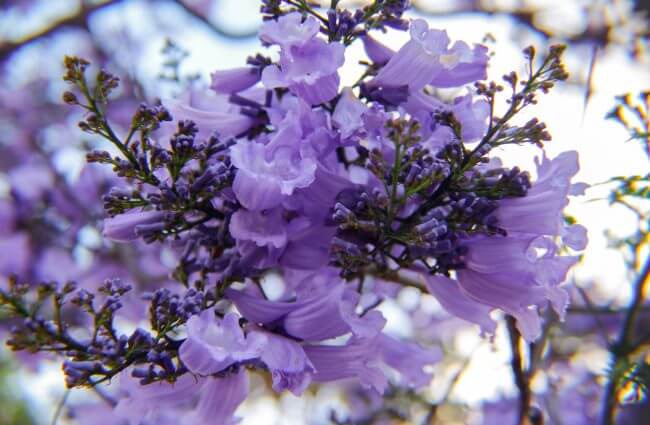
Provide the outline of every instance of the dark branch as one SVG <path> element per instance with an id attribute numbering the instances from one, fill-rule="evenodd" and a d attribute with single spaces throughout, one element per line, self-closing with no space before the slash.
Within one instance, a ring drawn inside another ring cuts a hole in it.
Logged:
<path id="1" fill-rule="evenodd" d="M 118 3 L 123 0 L 109 0 L 102 3 L 92 4 L 84 4 L 73 14 L 51 22 L 51 23 L 35 32 L 15 41 L 5 41 L 0 43 L 0 61 L 4 61 L 18 49 L 28 44 L 53 34 L 54 33 L 65 27 L 84 27 L 88 18 L 92 13 L 105 7 Z"/>
<path id="2" fill-rule="evenodd" d="M 524 368 L 523 363 L 523 359 L 520 348 L 520 340 L 521 336 L 516 327 L 516 320 L 511 316 L 507 316 L 506 319 L 512 355 L 511 358 L 511 368 L 514 376 L 514 380 L 519 392 L 519 418 L 518 425 L 525 425 L 528 419 L 532 397 L 532 395 L 529 384 L 529 377 Z"/>
<path id="3" fill-rule="evenodd" d="M 257 28 L 251 31 L 241 32 L 236 32 L 230 31 L 219 26 L 208 19 L 208 18 L 186 4 L 181 0 L 172 0 L 173 3 L 179 6 L 187 13 L 201 22 L 217 35 L 223 37 L 233 39 L 245 39 L 253 37 L 257 34 Z"/>
<path id="4" fill-rule="evenodd" d="M 645 295 L 647 284 L 650 280 L 650 255 L 646 260 L 642 269 L 639 273 L 633 287 L 634 293 L 627 310 L 623 325 L 615 342 L 610 348 L 610 352 L 612 356 L 612 372 L 605 387 L 603 406 L 601 421 L 602 425 L 614 425 L 615 421 L 617 402 L 617 390 L 619 378 L 619 364 L 622 360 L 626 359 L 628 355 L 636 349 L 637 344 L 633 341 L 636 321 L 637 317 L 641 310 Z"/>

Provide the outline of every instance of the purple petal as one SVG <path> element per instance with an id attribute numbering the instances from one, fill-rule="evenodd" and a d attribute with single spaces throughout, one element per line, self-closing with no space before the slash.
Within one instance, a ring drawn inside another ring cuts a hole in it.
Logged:
<path id="1" fill-rule="evenodd" d="M 131 210 L 129 212 L 105 219 L 104 223 L 103 236 L 111 240 L 118 242 L 129 242 L 137 239 L 136 229 L 138 225 L 151 224 L 161 222 L 165 214 L 160 211 L 137 211 Z"/>
<path id="2" fill-rule="evenodd" d="M 251 117 L 239 113 L 239 109 L 227 102 L 227 96 L 213 96 L 209 97 L 201 93 L 196 93 L 191 91 L 176 99 L 163 102 L 175 120 L 185 119 L 194 121 L 199 128 L 198 139 L 207 139 L 215 130 L 220 136 L 225 138 L 232 137 L 242 134 L 252 126 L 254 121 Z"/>
<path id="3" fill-rule="evenodd" d="M 172 407 L 190 402 L 196 393 L 201 390 L 205 382 L 203 378 L 197 378 L 189 374 L 182 375 L 173 383 L 162 381 L 141 386 L 138 379 L 124 372 L 120 377 L 120 389 L 126 393 L 126 397 L 121 398 L 115 408 L 115 415 L 119 418 L 125 420 L 130 424 L 137 425 L 143 422 L 143 420 L 155 422 L 162 406 L 168 406 Z"/>
<path id="4" fill-rule="evenodd" d="M 242 67 L 226 70 L 220 70 L 214 71 L 211 75 L 211 83 L 210 88 L 219 93 L 225 93 L 230 94 L 239 92 L 249 88 L 257 83 L 260 79 L 260 75 L 256 68 L 250 67 Z"/>
<path id="5" fill-rule="evenodd" d="M 562 228 L 562 211 L 568 203 L 568 196 L 571 189 L 570 179 L 579 171 L 578 156 L 575 151 L 568 151 L 551 160 L 545 157 L 537 164 L 538 175 L 525 197 L 501 200 L 497 215 L 500 226 L 510 232 L 536 233 L 548 235 L 559 235 Z"/>
<path id="6" fill-rule="evenodd" d="M 292 92 L 311 105 L 322 103 L 333 98 L 338 92 L 339 78 L 337 71 L 344 61 L 344 46 L 338 43 L 328 43 L 320 39 L 313 39 L 303 45 L 295 45 L 282 50 L 279 67 L 275 66 L 267 66 L 262 73 L 262 81 L 267 88 L 288 87 Z"/>
<path id="7" fill-rule="evenodd" d="M 229 229 L 233 237 L 237 240 L 253 241 L 257 246 L 271 246 L 277 248 L 283 248 L 287 242 L 287 233 L 286 224 L 282 216 L 282 208 L 276 208 L 272 210 L 260 212 L 254 211 L 239 210 L 232 216 Z"/>
<path id="8" fill-rule="evenodd" d="M 272 208 L 278 206 L 282 200 L 282 195 L 279 185 L 275 182 L 271 180 L 267 180 L 258 175 L 252 173 L 247 170 L 237 170 L 233 184 L 233 190 L 239 202 L 246 208 L 253 211 L 259 211 Z"/>
<path id="9" fill-rule="evenodd" d="M 311 158 L 302 158 L 290 147 L 265 146 L 259 143 L 243 140 L 231 147 L 230 150 L 232 163 L 238 168 L 233 185 L 233 190 L 239 201 L 249 210 L 258 211 L 271 208 L 280 204 L 283 195 L 291 195 L 295 189 L 309 186 L 315 180 L 316 162 Z M 271 154 L 271 158 L 266 157 Z"/>
<path id="10" fill-rule="evenodd" d="M 340 79 L 337 73 L 326 75 L 313 82 L 297 82 L 289 85 L 289 89 L 295 94 L 311 105 L 317 105 L 328 101 L 334 98 L 338 93 L 338 88 Z"/>
<path id="11" fill-rule="evenodd" d="M 342 346 L 327 346 L 323 345 L 313 346 L 305 346 L 304 350 L 317 371 L 312 377 L 315 382 L 327 382 L 355 378 L 365 387 L 372 388 L 382 395 L 387 386 L 387 380 L 382 371 L 372 365 L 379 361 L 380 352 L 376 339 L 368 340 L 353 340 Z"/>
<path id="12" fill-rule="evenodd" d="M 231 289 L 227 289 L 225 293 L 228 298 L 233 302 L 239 312 L 247 319 L 255 323 L 262 324 L 267 324 L 275 321 L 285 316 L 298 307 L 296 303 L 269 301 L 263 298 L 245 294 L 241 291 Z"/>
<path id="13" fill-rule="evenodd" d="M 430 294 L 434 296 L 445 310 L 452 315 L 480 326 L 482 332 L 489 334 L 494 334 L 496 327 L 496 323 L 491 319 L 489 314 L 492 309 L 491 307 L 474 301 L 462 292 L 457 282 L 446 277 L 434 275 L 426 275 L 425 284 Z"/>
<path id="14" fill-rule="evenodd" d="M 345 289 L 343 284 L 339 284 L 326 293 L 301 302 L 301 307 L 289 313 L 283 322 L 284 327 L 288 334 L 307 341 L 318 341 L 331 338 L 345 334 L 350 330 L 349 326 L 343 319 L 340 312 L 340 305 L 342 296 Z"/>
<path id="15" fill-rule="evenodd" d="M 442 356 L 439 350 L 426 350 L 417 344 L 398 340 L 384 334 L 382 334 L 379 338 L 383 361 L 389 366 L 399 372 L 409 386 L 417 388 L 423 387 L 429 384 L 432 378 L 432 374 L 424 372 L 423 368 L 428 365 L 432 365 L 440 360 Z"/>
<path id="16" fill-rule="evenodd" d="M 330 242 L 336 231 L 333 225 L 329 227 L 312 223 L 311 221 L 304 218 L 299 218 L 291 221 L 288 228 L 290 240 L 286 248 L 279 261 L 282 266 L 294 269 L 307 270 L 314 270 L 327 265 L 330 259 Z M 293 224 L 300 221 L 309 225 L 300 228 Z"/>
<path id="17" fill-rule="evenodd" d="M 461 41 L 457 41 L 447 54 L 442 57 L 443 69 L 429 82 L 432 86 L 441 88 L 456 87 L 479 80 L 484 80 L 487 78 L 488 48 L 482 45 L 477 45 L 472 49 L 465 43 Z"/>
<path id="18" fill-rule="evenodd" d="M 232 425 L 237 422 L 234 414 L 238 407 L 247 398 L 249 387 L 249 381 L 246 371 L 242 369 L 238 372 L 221 378 L 208 378 L 200 394 L 200 398 L 196 410 L 188 414 L 183 421 L 183 425 L 208 425 L 215 424 Z"/>
<path id="19" fill-rule="evenodd" d="M 302 348 L 298 343 L 287 338 L 266 332 L 252 331 L 249 335 L 267 339 L 261 356 L 261 360 L 267 367 L 271 373 L 273 383 L 272 386 L 276 392 L 280 392 L 286 389 L 290 390 L 294 395 L 298 396 L 302 394 L 311 381 L 311 375 L 314 371 L 313 367 Z"/>
<path id="20" fill-rule="evenodd" d="M 359 293 L 348 289 L 344 293 L 340 305 L 340 311 L 341 317 L 348 326 L 352 334 L 360 338 L 372 338 L 379 334 L 386 324 L 386 320 L 380 311 L 374 310 L 368 311 L 361 317 L 355 312 L 361 297 Z"/>
<path id="21" fill-rule="evenodd" d="M 585 249 L 588 241 L 587 230 L 584 226 L 577 224 L 573 224 L 563 228 L 562 240 L 565 245 L 575 250 L 580 251 Z"/>
<path id="22" fill-rule="evenodd" d="M 261 79 L 263 84 L 266 88 L 271 89 L 283 87 L 286 87 L 288 84 L 282 72 L 278 66 L 274 65 L 270 65 L 265 67 L 262 73 Z"/>
<path id="23" fill-rule="evenodd" d="M 332 115 L 332 121 L 337 127 L 341 133 L 341 138 L 347 138 L 363 127 L 363 123 L 362 116 L 367 109 L 367 107 L 357 98 L 349 87 L 347 87 L 342 90 L 341 96 Z"/>
<path id="24" fill-rule="evenodd" d="M 256 358 L 260 355 L 262 341 L 254 337 L 246 338 L 239 325 L 238 316 L 232 313 L 227 314 L 222 321 L 215 318 L 213 310 L 206 310 L 199 315 L 190 317 L 187 323 L 187 338 L 179 348 L 179 357 L 191 372 L 203 375 L 209 375 L 221 371 L 235 363 Z"/>
<path id="25" fill-rule="evenodd" d="M 0 252 L 3 253 L 0 257 L 0 275 L 15 274 L 20 276 L 27 272 L 30 265 L 31 256 L 30 239 L 27 233 L 19 232 L 14 234 L 0 238 Z M 11 252 L 11 256 L 6 254 Z"/>
<path id="26" fill-rule="evenodd" d="M 283 46 L 300 45 L 306 43 L 317 35 L 321 26 L 316 19 L 308 15 L 303 23 L 303 15 L 298 12 L 293 12 L 282 16 L 275 20 L 266 20 L 260 29 L 259 36 L 262 41 L 268 44 L 277 44 Z"/>
<path id="27" fill-rule="evenodd" d="M 392 57 L 395 53 L 394 51 L 376 40 L 369 35 L 365 35 L 361 37 L 366 54 L 370 60 L 376 64 L 381 65 L 387 63 Z"/>
<path id="28" fill-rule="evenodd" d="M 370 81 L 372 85 L 391 87 L 395 87 L 408 86 L 411 91 L 414 92 L 423 88 L 440 69 L 437 59 L 437 55 L 428 54 L 421 43 L 411 40 L 402 47 L 379 72 L 375 78 Z"/>

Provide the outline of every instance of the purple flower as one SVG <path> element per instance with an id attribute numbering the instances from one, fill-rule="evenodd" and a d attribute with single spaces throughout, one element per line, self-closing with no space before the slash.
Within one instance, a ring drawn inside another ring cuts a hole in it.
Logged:
<path id="1" fill-rule="evenodd" d="M 331 240 L 336 230 L 333 226 L 327 227 L 323 223 L 318 217 L 303 217 L 302 216 L 293 219 L 289 224 L 288 229 L 289 241 L 283 253 L 278 260 L 279 264 L 288 268 L 304 270 L 314 270 L 326 266 L 330 259 L 329 254 Z M 317 206 L 322 204 L 315 203 L 312 205 Z"/>
<path id="2" fill-rule="evenodd" d="M 225 377 L 207 378 L 201 390 L 197 406 L 183 417 L 181 425 L 204 425 L 215 424 L 234 425 L 239 421 L 233 416 L 237 408 L 247 398 L 249 387 L 249 380 L 247 374 L 243 369 L 235 373 L 229 374 Z"/>
<path id="3" fill-rule="evenodd" d="M 563 221 L 562 216 L 562 211 L 569 201 L 568 197 L 577 185 L 570 182 L 571 178 L 579 171 L 578 156 L 576 151 L 568 151 L 551 160 L 544 156 L 541 161 L 537 161 L 537 177 L 525 197 L 505 199 L 501 201 L 497 214 L 499 225 L 509 232 L 517 232 L 550 235 L 560 235 Z"/>
<path id="4" fill-rule="evenodd" d="M 543 159 L 538 165 L 538 176 L 526 196 L 501 200 L 496 211 L 499 226 L 508 231 L 507 236 L 472 236 L 464 242 L 467 252 L 464 257 L 464 268 L 457 270 L 457 280 L 462 292 L 473 300 L 490 308 L 498 308 L 517 318 L 517 325 L 525 340 L 533 341 L 540 335 L 540 321 L 537 310 L 550 304 L 562 318 L 568 303 L 568 295 L 560 285 L 565 279 L 569 269 L 578 261 L 578 256 L 558 256 L 558 248 L 552 238 L 562 235 L 562 211 L 568 202 L 568 197 L 574 187 L 569 180 L 578 170 L 577 156 L 575 152 L 565 152 L 553 160 Z M 427 286 L 431 293 L 439 299 L 444 308 L 453 314 L 478 324 L 487 332 L 494 331 L 485 310 L 473 305 L 454 294 L 457 290 L 452 281 L 437 277 L 428 278 Z M 585 246 L 587 236 L 581 227 L 567 229 L 565 234 L 571 246 L 578 248 Z"/>
<path id="5" fill-rule="evenodd" d="M 568 301 L 567 291 L 557 286 L 565 280 L 569 268 L 577 262 L 578 258 L 569 256 L 556 256 L 554 246 L 549 245 L 543 237 L 520 235 L 510 235 L 506 237 L 474 237 L 467 242 L 468 252 L 465 258 L 466 267 L 457 272 L 458 282 L 465 293 L 480 303 L 500 309 L 517 318 L 519 329 L 526 340 L 532 341 L 537 338 L 540 330 L 537 309 L 550 301 L 554 309 L 562 316 Z M 547 251 L 539 258 L 538 253 L 542 249 Z"/>
<path id="6" fill-rule="evenodd" d="M 387 380 L 383 372 L 379 369 L 381 352 L 377 338 L 359 340 L 353 338 L 345 345 L 313 345 L 304 347 L 305 352 L 317 371 L 312 377 L 315 382 L 328 382 L 354 378 L 359 380 L 362 386 L 373 389 L 382 395 L 387 387 Z"/>
<path id="7" fill-rule="evenodd" d="M 280 206 L 269 210 L 255 211 L 238 210 L 232 217 L 230 225 L 230 231 L 234 238 L 239 241 L 249 241 L 260 247 L 270 247 L 278 249 L 285 247 L 288 239 L 286 225 L 283 215 L 283 210 Z"/>
<path id="8" fill-rule="evenodd" d="M 376 40 L 369 35 L 365 35 L 361 37 L 366 54 L 371 61 L 378 65 L 383 65 L 391 59 L 395 53 L 394 51 Z"/>
<path id="9" fill-rule="evenodd" d="M 438 362 L 441 358 L 441 352 L 438 350 L 425 350 L 417 344 L 398 340 L 384 334 L 381 334 L 378 338 L 383 362 L 390 367 L 398 372 L 409 386 L 417 388 L 423 387 L 429 384 L 432 378 L 432 374 L 422 371 L 424 367 Z"/>
<path id="10" fill-rule="evenodd" d="M 170 411 L 178 407 L 190 405 L 195 394 L 203 389 L 205 381 L 202 377 L 198 379 L 189 374 L 182 375 L 173 384 L 164 381 L 152 383 L 147 385 L 141 385 L 138 379 L 123 373 L 120 377 L 120 388 L 126 394 L 119 401 L 115 409 L 115 415 L 119 418 L 125 420 L 131 425 L 138 425 L 149 422 L 157 423 L 158 419 Z"/>
<path id="11" fill-rule="evenodd" d="M 167 100 L 164 104 L 175 120 L 191 120 L 196 124 L 199 130 L 197 137 L 201 139 L 207 139 L 215 131 L 223 138 L 233 137 L 243 133 L 251 127 L 255 122 L 253 118 L 240 113 L 240 109 L 229 102 L 227 96 L 209 95 L 203 92 L 189 90 L 177 99 Z M 162 133 L 171 136 L 175 128 L 172 123 L 161 125 Z"/>
<path id="12" fill-rule="evenodd" d="M 588 241 L 587 230 L 584 226 L 577 224 L 571 224 L 573 225 L 564 226 L 561 233 L 562 239 L 563 244 L 575 250 L 579 251 L 585 249 Z"/>
<path id="13" fill-rule="evenodd" d="M 20 232 L 0 237 L 0 251 L 6 255 L 0 255 L 0 276 L 6 276 L 10 274 L 15 274 L 19 276 L 24 275 L 28 270 L 30 265 L 30 261 L 32 257 L 29 237 L 26 233 Z M 6 253 L 12 253 L 8 256 Z"/>
<path id="14" fill-rule="evenodd" d="M 329 245 L 335 229 L 331 227 L 327 228 L 313 218 L 297 216 L 298 212 L 285 210 L 279 206 L 269 210 L 257 211 L 240 210 L 233 214 L 230 226 L 230 232 L 236 240 L 237 248 L 242 257 L 249 266 L 259 269 L 267 268 L 279 265 L 299 269 L 314 269 L 326 265 L 329 259 Z"/>
<path id="15" fill-rule="evenodd" d="M 244 317 L 256 323 L 281 325 L 287 334 L 306 341 L 319 341 L 343 335 L 350 332 L 360 337 L 371 337 L 377 335 L 386 323 L 380 312 L 374 311 L 367 312 L 362 318 L 355 312 L 359 299 L 359 294 L 348 289 L 341 283 L 328 287 L 321 287 L 306 293 L 293 302 L 277 301 L 271 301 L 258 297 L 247 295 L 240 291 L 229 289 L 226 293 Z"/>
<path id="16" fill-rule="evenodd" d="M 454 117 L 461 125 L 461 135 L 464 142 L 473 142 L 483 137 L 487 129 L 489 113 L 489 106 L 486 101 L 481 99 L 475 100 L 471 93 L 455 98 L 452 104 L 447 104 L 419 90 L 410 94 L 407 100 L 403 105 L 404 109 L 418 119 L 425 129 L 424 135 L 429 136 L 425 144 L 436 150 L 457 139 L 450 127 L 438 124 L 433 118 L 435 114 L 445 112 L 452 113 Z M 427 129 L 433 130 L 429 135 Z"/>
<path id="17" fill-rule="evenodd" d="M 339 131 L 342 139 L 346 139 L 362 128 L 364 123 L 362 119 L 363 114 L 366 112 L 367 108 L 354 94 L 350 88 L 347 87 L 342 90 L 341 96 L 332 115 L 332 120 Z"/>
<path id="18" fill-rule="evenodd" d="M 232 188 L 239 202 L 249 210 L 258 211 L 271 208 L 280 204 L 284 196 L 292 195 L 295 189 L 308 186 L 313 182 L 316 168 L 316 161 L 309 156 L 301 154 L 299 147 L 301 136 L 301 132 L 297 125 L 288 124 L 275 134 L 268 147 L 262 144 L 245 140 L 240 141 L 230 148 L 231 159 L 233 164 L 238 168 Z M 282 144 L 274 147 L 275 142 Z"/>
<path id="19" fill-rule="evenodd" d="M 440 57 L 440 61 L 443 66 L 442 70 L 429 82 L 432 86 L 443 88 L 456 87 L 479 80 L 483 80 L 487 78 L 488 48 L 482 45 L 477 44 L 471 49 L 467 43 L 461 41 L 456 41 L 446 54 Z"/>
<path id="20" fill-rule="evenodd" d="M 262 72 L 262 83 L 268 88 L 286 87 L 293 93 L 312 105 L 320 104 L 333 98 L 338 92 L 339 77 L 337 71 L 344 61 L 344 45 L 337 43 L 328 43 L 316 37 L 319 31 L 320 25 L 316 19 L 310 16 L 303 21 L 301 13 L 295 12 L 280 17 L 277 21 L 270 20 L 265 23 L 260 32 L 260 39 L 267 44 L 276 44 L 281 46 L 281 50 L 279 66 L 275 65 L 266 66 Z"/>
<path id="21" fill-rule="evenodd" d="M 339 83 L 338 68 L 343 65 L 345 47 L 337 43 L 328 43 L 318 38 L 314 38 L 305 44 L 300 46 L 294 45 L 282 50 L 279 65 L 270 65 L 265 67 L 262 73 L 262 81 L 265 87 L 272 88 L 286 87 L 293 93 L 311 105 L 316 105 L 330 100 L 337 95 Z"/>
<path id="22" fill-rule="evenodd" d="M 137 228 L 141 225 L 147 225 L 162 222 L 165 213 L 158 211 L 143 211 L 131 210 L 131 211 L 104 220 L 103 236 L 108 239 L 118 242 L 130 242 L 138 239 Z"/>
<path id="23" fill-rule="evenodd" d="M 221 320 L 215 318 L 213 310 L 205 310 L 200 315 L 190 317 L 187 323 L 187 332 L 188 336 L 179 349 L 179 357 L 191 372 L 202 375 L 209 375 L 221 371 L 234 364 L 259 357 L 264 341 L 255 334 L 245 336 L 239 324 L 238 316 L 233 313 L 229 313 Z"/>
<path id="24" fill-rule="evenodd" d="M 8 172 L 7 179 L 15 195 L 29 202 L 35 201 L 42 197 L 51 187 L 53 183 L 53 178 L 51 173 L 44 164 L 34 163 L 25 163 L 19 165 Z"/>
<path id="25" fill-rule="evenodd" d="M 464 142 L 471 142 L 479 139 L 483 137 L 487 129 L 490 111 L 489 104 L 484 99 L 477 99 L 469 93 L 464 96 L 456 97 L 451 107 L 451 111 L 456 119 L 461 123 L 461 133 Z"/>
<path id="26" fill-rule="evenodd" d="M 314 368 L 301 346 L 296 342 L 288 338 L 267 332 L 254 330 L 250 332 L 249 337 L 255 337 L 265 341 L 260 359 L 271 373 L 273 389 L 278 393 L 287 389 L 297 396 L 301 395 L 311 382 L 311 376 L 314 372 Z"/>
<path id="27" fill-rule="evenodd" d="M 496 324 L 489 316 L 492 307 L 475 301 L 467 296 L 460 288 L 458 282 L 444 276 L 428 275 L 424 275 L 425 284 L 430 294 L 434 296 L 445 310 L 452 315 L 472 323 L 479 324 L 482 333 L 490 334 L 494 334 L 496 328 Z"/>
<path id="28" fill-rule="evenodd" d="M 258 359 L 268 368 L 272 376 L 274 389 L 279 392 L 288 389 L 298 395 L 308 386 L 313 368 L 299 344 L 287 338 L 267 332 L 254 329 L 245 335 L 239 324 L 239 316 L 231 312 L 221 320 L 215 318 L 212 310 L 207 310 L 196 316 L 192 316 L 187 323 L 187 338 L 179 348 L 179 356 L 183 363 L 191 372 L 201 375 L 209 375 L 220 372 L 233 365 Z"/>
<path id="29" fill-rule="evenodd" d="M 211 75 L 211 83 L 210 88 L 219 93 L 223 93 L 230 94 L 239 92 L 247 89 L 253 86 L 259 81 L 261 76 L 257 68 L 253 67 L 241 67 L 232 69 L 214 71 Z"/>
<path id="30" fill-rule="evenodd" d="M 290 47 L 295 45 L 299 46 L 304 44 L 314 38 L 319 33 L 320 25 L 314 17 L 308 16 L 303 20 L 302 14 L 298 12 L 293 12 L 282 16 L 275 20 L 270 20 L 266 21 L 260 30 L 259 37 L 263 42 L 271 45 L 276 44 L 285 48 Z"/>
<path id="31" fill-rule="evenodd" d="M 426 21 L 417 19 L 411 22 L 410 30 L 411 38 L 388 62 L 370 83 L 377 86 L 396 87 L 407 85 L 412 92 L 416 92 L 429 83 L 437 87 L 453 87 L 481 79 L 486 79 L 487 56 L 485 47 L 477 45 L 472 49 L 464 42 L 457 42 L 449 49 L 450 40 L 445 31 L 429 29 Z"/>
<path id="32" fill-rule="evenodd" d="M 4 236 L 9 234 L 13 232 L 15 224 L 16 218 L 16 209 L 13 204 L 13 203 L 6 199 L 0 199 L 0 235 Z"/>
<path id="33" fill-rule="evenodd" d="M 360 297 L 358 293 L 345 289 L 344 285 L 340 284 L 322 294 L 312 294 L 311 298 L 303 301 L 301 306 L 288 314 L 283 321 L 283 326 L 289 334 L 308 341 L 317 341 L 331 338 L 351 332 L 360 337 L 371 337 L 377 335 L 385 325 L 385 320 L 379 311 L 370 311 L 360 318 L 355 311 Z"/>

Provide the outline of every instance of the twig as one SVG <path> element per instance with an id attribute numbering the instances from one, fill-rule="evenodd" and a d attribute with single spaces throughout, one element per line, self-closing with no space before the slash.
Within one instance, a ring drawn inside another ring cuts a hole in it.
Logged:
<path id="1" fill-rule="evenodd" d="M 588 104 L 593 94 L 593 78 L 594 72 L 599 50 L 599 46 L 595 43 L 592 49 L 592 53 L 590 62 L 588 72 L 587 80 L 585 84 L 585 91 L 583 101 L 582 122 L 584 122 L 585 117 Z"/>
<path id="2" fill-rule="evenodd" d="M 523 368 L 522 356 L 519 343 L 521 335 L 517 329 L 515 319 L 509 315 L 505 318 L 508 330 L 511 350 L 512 352 L 511 363 L 511 367 L 514 377 L 515 383 L 519 391 L 519 416 L 518 425 L 525 425 L 527 421 L 532 395 L 529 385 L 529 377 Z"/>
<path id="3" fill-rule="evenodd" d="M 612 357 L 612 372 L 605 387 L 604 394 L 601 418 L 602 425 L 614 425 L 617 404 L 618 368 L 619 362 L 635 349 L 635 345 L 633 341 L 636 319 L 640 311 L 644 298 L 646 286 L 650 275 L 650 255 L 646 261 L 634 284 L 634 294 L 631 300 L 618 337 L 615 343 L 611 345 L 610 350 Z"/>
<path id="4" fill-rule="evenodd" d="M 447 403 L 453 392 L 456 386 L 471 363 L 475 354 L 483 344 L 481 340 L 472 350 L 468 356 L 464 359 L 462 363 L 453 375 L 446 390 L 440 401 L 432 405 L 422 425 L 434 425 L 436 421 L 437 408 L 442 405 Z"/>
<path id="5" fill-rule="evenodd" d="M 582 288 L 577 288 L 578 292 L 585 303 L 590 314 L 592 315 L 597 326 L 605 343 L 609 346 L 610 342 L 608 336 L 607 331 L 600 317 L 596 312 L 593 304 L 589 298 L 587 292 Z"/>
<path id="6" fill-rule="evenodd" d="M 25 45 L 48 36 L 67 26 L 83 26 L 90 15 L 94 12 L 108 6 L 118 3 L 123 0 L 109 0 L 102 3 L 90 4 L 84 4 L 73 14 L 54 21 L 47 26 L 42 28 L 35 32 L 15 41 L 7 41 L 0 43 L 0 61 L 4 61 L 7 58 L 14 52 Z"/>
<path id="7" fill-rule="evenodd" d="M 257 27 L 253 31 L 241 32 L 232 32 L 220 27 L 208 19 L 208 18 L 186 4 L 181 0 L 172 0 L 172 2 L 182 8 L 187 13 L 207 26 L 211 31 L 220 36 L 231 39 L 245 39 L 253 37 L 257 34 Z"/>
<path id="8" fill-rule="evenodd" d="M 64 407 L 68 397 L 70 393 L 70 389 L 66 389 L 61 399 L 57 405 L 56 409 L 51 422 L 51 425 L 56 425 Z"/>
<path id="9" fill-rule="evenodd" d="M 100 387 L 96 385 L 92 385 L 92 387 L 91 387 L 96 394 L 105 402 L 109 405 L 109 406 L 114 407 L 117 405 L 117 401 L 104 392 Z"/>

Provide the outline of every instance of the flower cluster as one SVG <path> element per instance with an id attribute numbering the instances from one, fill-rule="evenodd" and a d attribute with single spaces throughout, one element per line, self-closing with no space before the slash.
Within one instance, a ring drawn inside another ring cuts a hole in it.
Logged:
<path id="1" fill-rule="evenodd" d="M 402 19 L 407 1 L 378 1 L 355 13 L 332 6 L 325 17 L 305 1 L 264 1 L 265 22 L 260 32 L 261 43 L 280 52 L 276 60 L 257 54 L 245 67 L 212 73 L 211 92 L 192 88 L 176 99 L 138 107 L 124 136 L 111 126 L 106 107 L 119 79 L 101 70 L 92 84 L 87 77 L 88 61 L 67 57 L 65 80 L 73 86 L 63 99 L 86 110 L 80 129 L 111 141 L 114 149 L 90 151 L 88 161 L 110 165 L 123 184 L 112 188 L 103 198 L 105 210 L 104 237 L 112 241 L 166 244 L 174 250 L 179 263 L 172 275 L 179 285 L 162 287 L 145 296 L 151 328 L 122 335 L 113 322 L 130 288 L 110 279 L 94 294 L 71 284 L 60 288 L 40 285 L 36 299 L 16 281 L 0 293 L 0 302 L 22 319 L 12 333 L 11 347 L 33 351 L 57 351 L 67 357 L 64 367 L 68 386 L 93 386 L 119 375 L 122 388 L 115 415 L 130 423 L 162 423 L 181 419 L 190 423 L 229 423 L 248 390 L 247 369 L 270 374 L 273 389 L 301 395 L 312 382 L 351 380 L 376 393 L 384 393 L 391 381 L 414 389 L 429 383 L 429 366 L 440 358 L 437 350 L 399 339 L 383 331 L 387 320 L 377 308 L 386 298 L 381 282 L 391 281 L 429 291 L 450 314 L 480 326 L 482 333 L 495 333 L 495 309 L 513 317 L 523 338 L 533 342 L 540 334 L 540 310 L 550 307 L 563 316 L 569 298 L 561 285 L 578 256 L 563 254 L 586 247 L 585 228 L 564 222 L 563 209 L 585 186 L 570 182 L 578 170 L 577 153 L 568 151 L 551 160 L 541 153 L 534 178 L 522 169 L 505 167 L 491 150 L 507 144 L 540 146 L 551 138 L 536 118 L 518 126 L 511 119 L 566 76 L 561 61 L 562 47 L 554 47 L 541 60 L 527 48 L 528 74 L 521 79 L 515 72 L 502 78 L 511 91 L 506 112 L 497 117 L 495 100 L 504 87 L 486 82 L 488 58 L 486 47 L 451 41 L 445 31 L 430 29 L 425 21 Z M 355 85 L 340 88 L 347 44 L 363 43 L 369 62 Z M 85 311 L 93 320 L 90 339 L 72 337 L 61 315 L 68 309 Z M 371 37 L 370 30 L 409 29 L 411 39 L 395 52 Z M 262 282 L 271 275 L 282 278 L 281 293 L 270 296 Z M 445 98 L 437 89 L 462 88 L 459 97 Z M 53 300 L 51 312 L 40 312 L 46 299 Z"/>

